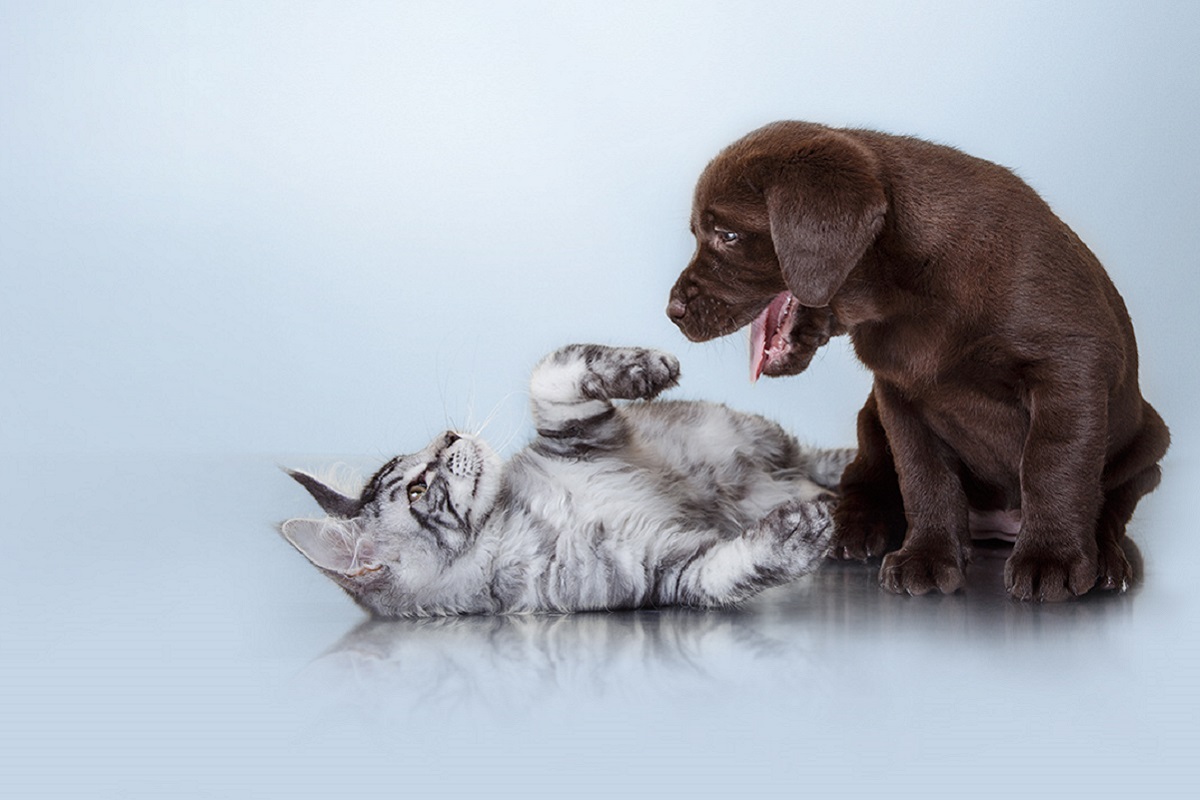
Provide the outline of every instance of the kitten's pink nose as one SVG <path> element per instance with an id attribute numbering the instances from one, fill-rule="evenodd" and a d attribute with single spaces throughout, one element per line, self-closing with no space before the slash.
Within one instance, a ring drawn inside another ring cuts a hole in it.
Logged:
<path id="1" fill-rule="evenodd" d="M 666 310 L 669 317 L 674 320 L 680 320 L 687 314 L 687 307 L 683 300 L 676 298 L 672 298 L 669 303 Z"/>

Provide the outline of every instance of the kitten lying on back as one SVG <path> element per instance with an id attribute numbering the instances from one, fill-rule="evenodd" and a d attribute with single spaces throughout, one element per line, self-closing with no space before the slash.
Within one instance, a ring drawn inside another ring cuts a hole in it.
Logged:
<path id="1" fill-rule="evenodd" d="M 530 396 L 538 437 L 505 465 L 480 439 L 450 431 L 419 452 L 390 460 L 367 483 L 357 498 L 347 497 L 302 472 L 291 472 L 330 516 L 318 520 L 292 519 L 280 527 L 285 538 L 372 614 L 404 616 L 614 609 L 675 605 L 723 607 L 814 570 L 824 556 L 832 531 L 829 501 L 853 450 L 804 450 L 775 423 L 714 404 L 684 401 L 613 404 L 614 399 L 648 400 L 677 382 L 680 367 L 673 355 L 646 349 L 572 345 L 548 355 L 533 371 Z"/>

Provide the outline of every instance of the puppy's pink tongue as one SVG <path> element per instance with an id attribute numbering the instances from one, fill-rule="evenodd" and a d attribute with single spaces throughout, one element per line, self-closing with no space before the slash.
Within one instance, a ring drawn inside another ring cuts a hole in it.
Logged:
<path id="1" fill-rule="evenodd" d="M 784 291 L 775 297 L 751 324 L 750 337 L 750 376 L 752 382 L 756 382 L 761 376 L 765 363 L 768 340 L 775 332 L 784 308 L 791 296 L 789 291 Z"/>
<path id="2" fill-rule="evenodd" d="M 761 375 L 765 359 L 766 339 L 766 309 L 751 323 L 750 338 L 750 378 L 752 383 L 756 382 Z"/>

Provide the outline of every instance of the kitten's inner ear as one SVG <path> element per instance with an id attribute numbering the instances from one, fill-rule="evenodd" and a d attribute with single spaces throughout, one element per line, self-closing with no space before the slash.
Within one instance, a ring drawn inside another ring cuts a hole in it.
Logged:
<path id="1" fill-rule="evenodd" d="M 374 550 L 370 539 L 362 535 L 362 531 L 356 521 L 328 518 L 321 520 L 295 519 L 284 522 L 281 528 L 282 535 L 298 550 L 315 565 L 323 569 L 347 575 L 355 576 L 379 569 L 381 565 L 375 558 Z"/>
<path id="2" fill-rule="evenodd" d="M 351 498 L 343 495 L 309 475 L 298 471 L 288 470 L 288 474 L 308 490 L 324 511 L 333 516 L 349 519 L 358 515 L 362 508 L 362 502 L 358 499 Z"/>

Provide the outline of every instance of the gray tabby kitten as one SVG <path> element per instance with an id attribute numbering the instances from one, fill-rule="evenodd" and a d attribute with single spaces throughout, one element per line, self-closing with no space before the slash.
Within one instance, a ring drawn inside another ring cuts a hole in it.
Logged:
<path id="1" fill-rule="evenodd" d="M 347 497 L 305 473 L 291 472 L 330 516 L 323 519 L 291 519 L 280 527 L 285 538 L 370 612 L 381 617 L 615 609 L 676 605 L 724 607 L 814 570 L 825 554 L 832 531 L 829 501 L 853 450 L 805 450 L 775 423 L 703 402 L 640 402 L 614 406 L 614 399 L 649 400 L 678 381 L 679 363 L 672 355 L 648 349 L 571 345 L 544 357 L 532 374 L 531 399 L 538 437 L 505 465 L 480 439 L 449 431 L 417 453 L 389 460 L 368 482 L 358 498 Z"/>

